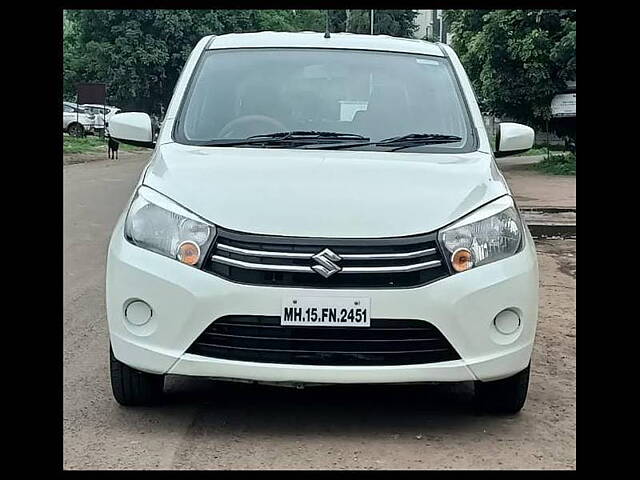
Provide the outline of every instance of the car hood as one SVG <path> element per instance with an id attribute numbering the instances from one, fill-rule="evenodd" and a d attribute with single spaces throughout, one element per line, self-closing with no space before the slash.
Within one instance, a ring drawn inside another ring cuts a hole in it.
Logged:
<path id="1" fill-rule="evenodd" d="M 364 238 L 403 236 L 434 231 L 452 222 L 484 204 L 509 192 L 505 182 L 488 153 L 440 154 L 331 150 L 310 150 L 187 146 L 175 143 L 157 146 L 143 180 L 144 184 L 158 191 L 207 220 L 221 227 L 239 231 L 286 236 Z"/>

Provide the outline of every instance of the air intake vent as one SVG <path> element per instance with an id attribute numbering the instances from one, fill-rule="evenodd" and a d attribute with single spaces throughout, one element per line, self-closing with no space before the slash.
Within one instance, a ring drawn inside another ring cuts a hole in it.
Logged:
<path id="1" fill-rule="evenodd" d="M 459 355 L 436 327 L 424 321 L 397 319 L 372 319 L 369 328 L 347 327 L 334 328 L 328 327 L 299 327 L 281 326 L 279 316 L 225 316 L 212 323 L 198 338 L 186 353 L 223 359 L 267 363 L 346 366 L 351 365 L 399 365 L 431 363 L 459 359 Z"/>

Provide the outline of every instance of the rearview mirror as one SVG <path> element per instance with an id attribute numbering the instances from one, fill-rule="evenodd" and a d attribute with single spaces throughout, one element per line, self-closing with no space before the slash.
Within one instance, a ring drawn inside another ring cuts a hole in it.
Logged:
<path id="1" fill-rule="evenodd" d="M 153 137 L 152 125 L 151 118 L 146 113 L 138 112 L 127 112 L 116 114 L 109 119 L 109 135 L 116 141 L 137 146 L 149 148 L 155 148 L 155 143 Z"/>
<path id="2" fill-rule="evenodd" d="M 524 152 L 532 148 L 534 142 L 535 134 L 533 129 L 524 125 L 516 123 L 509 123 L 507 122 L 498 124 L 498 129 L 496 133 L 495 149 L 494 156 L 497 158 L 516 154 Z"/>

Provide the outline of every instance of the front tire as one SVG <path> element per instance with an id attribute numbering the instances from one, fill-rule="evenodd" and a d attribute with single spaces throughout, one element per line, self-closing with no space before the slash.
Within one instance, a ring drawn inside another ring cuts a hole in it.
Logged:
<path id="1" fill-rule="evenodd" d="M 159 403 L 163 394 L 164 376 L 143 372 L 128 366 L 116 359 L 110 346 L 110 373 L 112 390 L 114 398 L 120 405 L 127 406 L 135 406 L 154 405 Z"/>
<path id="2" fill-rule="evenodd" d="M 474 399 L 476 403 L 476 407 L 482 412 L 493 413 L 514 414 L 519 412 L 524 405 L 527 396 L 530 372 L 530 363 L 524 370 L 510 377 L 495 381 L 486 382 L 476 381 L 474 385 L 475 390 Z"/>

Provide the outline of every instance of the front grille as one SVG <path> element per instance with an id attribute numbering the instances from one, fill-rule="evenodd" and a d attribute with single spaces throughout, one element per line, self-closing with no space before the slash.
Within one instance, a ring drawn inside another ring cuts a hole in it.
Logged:
<path id="1" fill-rule="evenodd" d="M 414 236 L 382 239 L 320 239 L 301 237 L 289 237 L 249 234 L 219 229 L 217 238 L 203 266 L 203 270 L 235 282 L 255 285 L 327 288 L 379 288 L 412 287 L 424 285 L 449 275 L 449 271 L 438 246 L 435 233 Z"/>
<path id="2" fill-rule="evenodd" d="M 371 327 L 333 327 L 281 326 L 279 316 L 243 316 L 235 315 L 222 317 L 211 324 L 188 349 L 187 353 L 216 358 L 252 362 L 335 366 L 362 365 L 377 366 L 433 363 L 459 359 L 459 355 L 438 329 L 429 323 L 421 320 L 387 319 L 371 319 Z"/>

